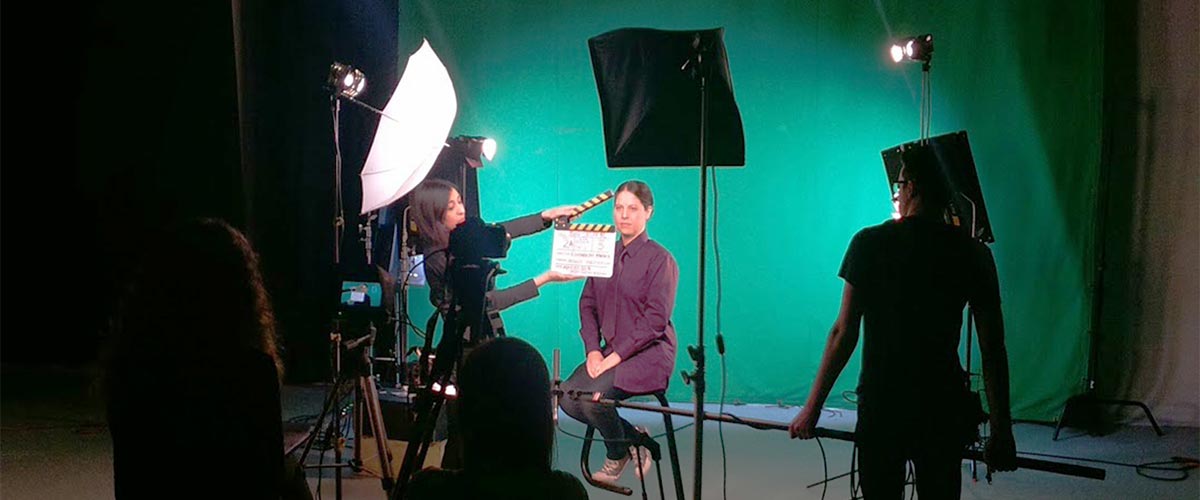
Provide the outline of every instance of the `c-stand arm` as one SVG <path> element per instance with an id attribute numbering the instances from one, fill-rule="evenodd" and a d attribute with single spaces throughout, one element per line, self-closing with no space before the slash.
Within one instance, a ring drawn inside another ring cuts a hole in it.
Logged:
<path id="1" fill-rule="evenodd" d="M 1022 457 L 1017 457 L 1017 465 L 1021 468 L 1090 479 L 1102 480 L 1106 479 L 1106 471 L 1102 469 L 1058 462 Z M 601 398 L 595 399 L 587 397 L 593 393 L 580 393 L 571 391 L 567 394 L 562 394 L 561 397 L 568 397 L 589 403 L 675 415 L 694 418 L 694 414 L 688 410 Z M 705 419 L 743 425 L 762 430 L 778 430 L 787 431 L 789 427 L 787 423 L 735 416 L 727 413 L 720 414 L 705 412 Z M 856 441 L 854 432 L 817 427 L 814 431 L 814 436 L 852 442 Z M 985 461 L 984 453 L 975 449 L 964 449 L 963 458 L 978 461 Z"/>

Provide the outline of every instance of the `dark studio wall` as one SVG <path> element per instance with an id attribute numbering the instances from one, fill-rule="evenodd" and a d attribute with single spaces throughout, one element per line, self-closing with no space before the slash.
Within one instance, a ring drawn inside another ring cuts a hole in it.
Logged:
<path id="1" fill-rule="evenodd" d="M 240 181 L 233 48 L 228 5 L 204 3 L 101 2 L 77 6 L 6 6 L 4 19 L 3 150 L 4 177 L 3 188 L 3 360 L 75 364 L 94 359 L 120 279 L 138 252 L 153 249 L 152 228 L 184 214 L 222 217 L 239 226 L 243 221 Z M 187 280 L 187 263 L 172 271 Z"/>

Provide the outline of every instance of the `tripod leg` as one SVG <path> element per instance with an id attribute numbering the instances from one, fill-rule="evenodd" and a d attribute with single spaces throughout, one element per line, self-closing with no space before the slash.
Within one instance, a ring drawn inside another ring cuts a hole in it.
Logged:
<path id="1" fill-rule="evenodd" d="M 319 434 L 327 416 L 334 411 L 338 397 L 345 382 L 343 378 L 339 376 L 335 381 L 329 395 L 328 395 L 321 411 L 310 435 L 300 458 L 299 463 L 303 466 L 309 453 Z"/>
<path id="2" fill-rule="evenodd" d="M 1064 424 L 1072 413 L 1073 406 L 1078 402 L 1078 396 L 1074 396 L 1069 398 L 1064 405 L 1062 413 L 1055 427 L 1055 431 L 1052 440 L 1057 441 Z"/>
<path id="3" fill-rule="evenodd" d="M 673 423 L 672 416 L 668 414 L 664 414 L 664 425 L 666 432 L 670 462 L 672 467 L 672 476 L 675 488 L 676 500 L 683 500 L 687 497 L 685 497 L 676 442 L 675 430 Z M 669 407 L 666 396 L 659 392 L 656 396 L 662 406 Z"/>
<path id="4" fill-rule="evenodd" d="M 415 441 L 410 441 L 389 498 L 399 499 L 404 497 L 405 490 L 412 475 L 418 470 L 424 462 L 426 453 L 434 431 L 438 414 L 442 407 L 444 400 L 430 393 L 422 395 L 422 402 L 418 408 L 417 413 Z"/>
<path id="5" fill-rule="evenodd" d="M 656 473 L 658 481 L 658 485 L 660 494 L 660 500 L 665 500 L 665 492 L 663 479 L 661 469 L 661 464 L 659 460 L 655 460 L 656 464 L 655 465 Z"/>
<path id="6" fill-rule="evenodd" d="M 363 406 L 376 441 L 379 460 L 382 472 L 382 482 L 385 490 L 390 490 L 393 481 L 392 476 L 391 456 L 387 446 L 388 439 L 385 426 L 381 416 L 381 408 L 376 387 L 372 378 L 364 376 L 359 379 L 360 390 L 363 395 Z"/>
<path id="7" fill-rule="evenodd" d="M 1150 410 L 1144 403 L 1138 402 L 1132 402 L 1142 408 L 1156 433 L 1160 437 L 1164 435 L 1164 433 L 1157 422 L 1154 418 Z"/>
<path id="8" fill-rule="evenodd" d="M 364 435 L 363 430 L 363 412 L 366 401 L 364 397 L 361 378 L 355 389 L 355 401 L 353 409 L 354 427 L 354 463 L 361 466 L 363 458 L 362 453 L 361 439 Z"/>
<path id="9" fill-rule="evenodd" d="M 631 452 L 632 452 L 638 478 L 640 483 L 642 500 L 648 500 L 645 482 L 645 476 L 641 472 L 643 466 L 643 456 L 638 448 L 639 440 L 635 439 L 631 448 Z M 646 457 L 644 460 L 650 460 L 650 457 Z"/>
<path id="10" fill-rule="evenodd" d="M 1157 435 L 1161 436 L 1165 435 L 1149 409 L 1145 404 L 1139 401 L 1127 400 L 1106 400 L 1102 402 L 1116 405 L 1127 406 L 1132 406 L 1141 408 L 1148 419 Z"/>

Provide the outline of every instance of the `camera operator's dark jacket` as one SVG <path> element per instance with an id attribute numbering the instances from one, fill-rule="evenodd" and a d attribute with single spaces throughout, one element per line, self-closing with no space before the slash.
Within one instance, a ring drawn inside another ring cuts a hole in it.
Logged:
<path id="1" fill-rule="evenodd" d="M 424 263 L 427 282 L 430 288 L 430 301 L 440 312 L 444 313 L 450 302 L 446 287 L 447 252 L 443 249 L 426 250 Z M 538 296 L 538 288 L 532 279 L 508 288 L 489 290 L 486 295 L 489 309 L 499 311 Z M 512 239 L 536 233 L 550 227 L 550 223 L 542 219 L 540 214 L 530 214 L 501 224 Z"/>

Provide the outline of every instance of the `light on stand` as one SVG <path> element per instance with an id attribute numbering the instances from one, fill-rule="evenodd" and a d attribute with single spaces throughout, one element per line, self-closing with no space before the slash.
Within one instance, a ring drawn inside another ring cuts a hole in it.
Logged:
<path id="1" fill-rule="evenodd" d="M 366 79 L 365 75 L 359 70 L 351 66 L 338 62 L 333 62 L 330 67 L 330 71 L 328 81 L 329 87 L 342 96 L 353 99 L 365 89 Z"/>
<path id="2" fill-rule="evenodd" d="M 482 160 L 485 159 L 491 162 L 494 158 L 497 150 L 497 142 L 493 139 L 480 136 L 458 136 L 452 138 L 449 145 L 460 149 L 468 164 L 473 168 L 478 168 L 482 167 Z"/>
<path id="3" fill-rule="evenodd" d="M 891 46 L 890 53 L 894 62 L 899 63 L 904 60 L 913 61 L 919 61 L 927 63 L 931 60 L 933 49 L 932 34 L 925 34 L 918 36 L 905 38 L 900 40 Z"/>
<path id="4" fill-rule="evenodd" d="M 918 61 L 922 63 L 922 87 L 920 109 L 920 131 L 919 136 L 920 140 L 926 140 L 930 135 L 932 107 L 930 72 L 933 48 L 932 34 L 924 34 L 917 36 L 902 38 L 890 46 L 890 54 L 893 61 L 899 63 L 906 61 Z"/>
<path id="5" fill-rule="evenodd" d="M 481 150 L 483 155 L 486 159 L 490 161 L 494 158 L 497 148 L 497 144 L 495 140 L 490 138 L 486 138 L 483 142 L 481 146 Z"/>

